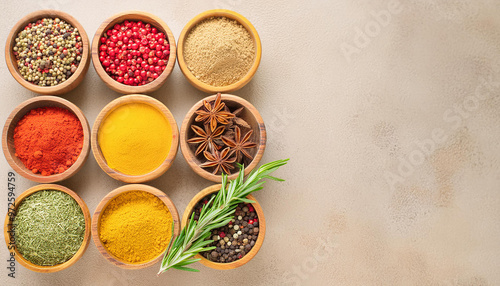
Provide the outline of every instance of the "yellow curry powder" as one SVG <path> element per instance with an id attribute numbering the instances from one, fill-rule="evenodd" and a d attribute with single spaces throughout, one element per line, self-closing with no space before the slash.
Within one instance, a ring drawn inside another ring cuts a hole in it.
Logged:
<path id="1" fill-rule="evenodd" d="M 113 199 L 104 210 L 100 220 L 99 235 L 102 242 L 108 251 L 121 260 L 131 263 L 145 263 L 155 258 L 166 250 L 172 235 L 172 216 L 167 207 L 160 199 L 149 193 L 142 191 L 131 191 L 123 194 Z"/>
<path id="2" fill-rule="evenodd" d="M 165 160 L 169 152 L 172 142 L 172 130 L 168 121 L 162 113 L 155 108 L 147 104 L 139 103 L 130 103 L 119 107 L 114 110 L 105 118 L 100 127 L 98 133 L 98 142 L 101 150 L 109 167 L 122 173 L 129 175 L 141 175 L 149 173 L 159 167 Z"/>

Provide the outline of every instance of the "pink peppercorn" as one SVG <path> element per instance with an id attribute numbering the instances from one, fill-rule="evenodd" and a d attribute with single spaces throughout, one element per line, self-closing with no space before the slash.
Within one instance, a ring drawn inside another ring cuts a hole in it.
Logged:
<path id="1" fill-rule="evenodd" d="M 108 74 L 117 81 L 124 84 L 137 86 L 146 84 L 157 78 L 164 71 L 170 55 L 170 46 L 165 38 L 165 35 L 156 28 L 141 21 L 129 21 L 127 20 L 122 23 L 116 24 L 110 29 L 106 31 L 100 39 L 99 55 L 99 59 Z"/>

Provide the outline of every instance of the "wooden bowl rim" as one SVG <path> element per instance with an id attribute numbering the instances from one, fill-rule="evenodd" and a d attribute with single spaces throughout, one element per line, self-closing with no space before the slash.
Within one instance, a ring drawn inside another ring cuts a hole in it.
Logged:
<path id="1" fill-rule="evenodd" d="M 176 46 L 175 37 L 166 23 L 158 17 L 150 13 L 136 10 L 131 10 L 118 13 L 108 18 L 100 25 L 95 34 L 92 43 L 92 59 L 93 65 L 98 75 L 105 83 L 108 87 L 117 92 L 124 94 L 141 94 L 153 92 L 161 87 L 166 81 L 172 71 L 176 61 Z M 166 34 L 170 47 L 170 53 L 166 68 L 159 76 L 158 78 L 147 84 L 140 86 L 131 86 L 120 83 L 109 76 L 103 67 L 99 59 L 99 48 L 101 35 L 115 24 L 126 20 L 140 20 L 154 25 L 157 29 L 161 29 Z M 148 21 L 141 19 L 141 17 L 148 19 Z M 152 23 L 150 22 L 155 22 L 159 24 Z"/>
<path id="2" fill-rule="evenodd" d="M 229 263 L 223 263 L 213 262 L 205 258 L 199 254 L 195 255 L 195 259 L 196 258 L 202 259 L 199 262 L 204 265 L 211 268 L 221 270 L 225 270 L 234 269 L 242 266 L 249 262 L 256 255 L 260 249 L 263 243 L 265 237 L 266 227 L 264 213 L 261 206 L 253 195 L 249 195 L 245 198 L 255 201 L 252 204 L 257 214 L 259 222 L 259 234 L 255 244 L 250 251 L 244 256 L 240 259 Z M 182 229 L 186 225 L 195 206 L 202 198 L 208 195 L 219 191 L 222 185 L 221 184 L 217 184 L 208 187 L 204 189 L 197 193 L 189 203 L 185 210 L 183 214 L 182 221 Z"/>
<path id="3" fill-rule="evenodd" d="M 72 16 L 67 13 L 57 10 L 38 10 L 27 15 L 20 19 L 13 27 L 8 35 L 5 50 L 5 59 L 9 71 L 16 81 L 29 90 L 36 93 L 48 95 L 57 95 L 68 92 L 76 87 L 83 79 L 88 69 L 90 62 L 90 51 L 89 40 L 86 32 L 82 25 Z M 17 35 L 26 25 L 44 17 L 59 18 L 67 22 L 77 29 L 82 39 L 83 51 L 81 57 L 82 57 L 75 73 L 66 81 L 55 86 L 46 87 L 35 85 L 25 80 L 20 74 L 16 64 L 13 61 L 12 49 Z"/>
<path id="4" fill-rule="evenodd" d="M 189 21 L 183 29 L 179 37 L 177 50 L 178 56 L 178 63 L 181 70 L 184 75 L 193 86 L 204 92 L 211 93 L 215 93 L 219 92 L 223 93 L 228 92 L 232 92 L 240 89 L 246 85 L 254 76 L 260 64 L 262 53 L 262 45 L 257 31 L 248 19 L 240 14 L 230 10 L 224 9 L 214 9 L 203 12 L 199 14 Z M 211 17 L 226 17 L 238 21 L 250 34 L 254 42 L 255 48 L 255 60 L 251 67 L 245 76 L 238 81 L 230 85 L 218 87 L 207 84 L 196 78 L 187 67 L 184 57 L 183 50 L 185 40 L 191 29 L 202 21 Z"/>
<path id="5" fill-rule="evenodd" d="M 82 210 L 85 221 L 85 235 L 81 246 L 74 256 L 67 261 L 53 266 L 42 266 L 34 264 L 24 258 L 18 251 L 17 247 L 14 248 L 15 258 L 19 263 L 28 269 L 36 272 L 45 273 L 51 273 L 63 270 L 71 266 L 83 256 L 89 244 L 91 232 L 91 221 L 89 209 L 81 197 L 73 191 L 68 188 L 61 185 L 53 184 L 41 184 L 29 188 L 18 196 L 15 201 L 15 212 L 23 200 L 27 197 L 36 192 L 44 190 L 55 190 L 63 192 L 71 196 L 78 204 Z M 10 234 L 7 232 L 11 229 L 9 226 L 9 211 L 6 215 L 4 226 L 4 237 L 8 248 L 10 239 Z"/>
<path id="6" fill-rule="evenodd" d="M 223 180 L 221 175 L 215 175 L 195 163 L 196 157 L 191 150 L 187 141 L 187 135 L 189 131 L 189 123 L 192 117 L 196 116 L 195 112 L 203 105 L 203 101 L 206 100 L 209 102 L 215 100 L 216 95 L 212 95 L 206 97 L 195 103 L 187 113 L 181 125 L 180 138 L 180 145 L 182 154 L 188 164 L 195 173 L 204 178 L 213 182 L 219 183 Z M 229 94 L 221 94 L 222 101 L 233 101 L 245 107 L 255 118 L 258 123 L 259 135 L 260 140 L 258 143 L 257 151 L 254 158 L 248 166 L 245 166 L 244 174 L 247 175 L 259 164 L 265 150 L 267 138 L 266 130 L 264 122 L 258 110 L 248 101 L 240 97 Z M 234 179 L 238 176 L 237 172 L 228 176 L 228 179 Z"/>
<path id="7" fill-rule="evenodd" d="M 124 262 L 108 251 L 101 241 L 99 235 L 100 218 L 111 200 L 127 192 L 138 191 L 143 191 L 152 194 L 163 202 L 167 207 L 172 216 L 172 219 L 174 223 L 174 228 L 173 239 L 180 234 L 180 221 L 178 211 L 170 197 L 160 190 L 152 186 L 141 184 L 130 184 L 128 185 L 122 186 L 115 189 L 106 195 L 97 206 L 92 218 L 92 238 L 98 250 L 105 259 L 112 264 L 125 269 L 140 269 L 145 268 L 157 263 L 163 256 L 164 252 L 160 253 L 157 257 L 149 261 L 139 264 Z"/>
<path id="8" fill-rule="evenodd" d="M 162 103 L 158 100 L 149 96 L 140 94 L 132 94 L 128 95 L 122 96 L 110 102 L 101 110 L 94 123 L 91 134 L 91 142 L 93 155 L 101 169 L 111 177 L 117 180 L 128 183 L 140 183 L 152 180 L 157 178 L 166 172 L 172 165 L 177 154 L 179 142 L 179 133 L 176 121 L 169 109 Z M 98 141 L 98 133 L 100 126 L 107 116 L 118 107 L 130 103 L 142 103 L 153 107 L 163 114 L 169 123 L 172 130 L 172 143 L 167 157 L 161 165 L 149 173 L 141 175 L 128 175 L 120 172 L 109 167 L 101 151 Z"/>
<path id="9" fill-rule="evenodd" d="M 84 114 L 76 105 L 69 101 L 60 97 L 54 96 L 38 96 L 27 100 L 18 105 L 10 114 L 3 128 L 2 141 L 3 152 L 8 163 L 18 174 L 32 181 L 40 183 L 51 183 L 61 181 L 69 178 L 77 173 L 84 164 L 88 157 L 90 146 L 90 128 L 87 120 Z M 18 121 L 23 118 L 22 116 L 16 121 L 13 120 L 20 111 L 39 102 L 47 102 L 62 105 L 68 110 L 77 116 L 82 126 L 83 132 L 83 144 L 81 152 L 74 164 L 62 173 L 45 176 L 38 174 L 34 174 L 24 166 L 22 162 L 17 163 L 14 155 L 15 151 L 10 149 L 8 143 L 8 137 L 13 136 L 13 134 L 9 134 L 10 125 L 16 124 L 17 126 Z"/>

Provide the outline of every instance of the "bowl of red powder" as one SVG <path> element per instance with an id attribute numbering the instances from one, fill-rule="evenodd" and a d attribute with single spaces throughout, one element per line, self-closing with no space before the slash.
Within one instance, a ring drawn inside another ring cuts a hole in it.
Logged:
<path id="1" fill-rule="evenodd" d="M 17 173 L 30 180 L 41 183 L 50 183 L 60 181 L 68 178 L 75 174 L 82 167 L 88 156 L 90 144 L 90 132 L 87 120 L 83 113 L 76 105 L 62 98 L 53 96 L 40 96 L 25 101 L 15 108 L 9 116 L 3 129 L 2 144 L 4 154 L 9 164 Z"/>

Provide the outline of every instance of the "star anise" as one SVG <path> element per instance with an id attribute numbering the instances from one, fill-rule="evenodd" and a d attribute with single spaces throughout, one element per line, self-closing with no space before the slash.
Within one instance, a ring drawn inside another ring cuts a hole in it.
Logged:
<path id="1" fill-rule="evenodd" d="M 231 156 L 234 152 L 230 152 L 230 148 L 228 146 L 220 152 L 216 150 L 211 150 L 211 152 L 205 151 L 203 152 L 205 157 L 208 161 L 199 166 L 203 168 L 215 167 L 213 174 L 217 174 L 220 169 L 227 174 L 231 174 L 230 170 L 234 168 L 233 164 L 236 160 L 236 158 Z"/>
<path id="2" fill-rule="evenodd" d="M 233 118 L 235 116 L 233 113 L 224 110 L 225 106 L 225 103 L 221 101 L 221 93 L 218 93 L 212 105 L 205 100 L 204 99 L 203 104 L 204 108 L 201 109 L 194 112 L 199 115 L 195 119 L 196 123 L 202 121 L 206 124 L 210 124 L 210 127 L 213 132 L 216 128 L 218 122 L 224 125 L 229 123 L 229 119 Z"/>
<path id="3" fill-rule="evenodd" d="M 232 112 L 235 116 L 237 116 L 243 111 L 244 107 L 243 106 L 239 108 Z"/>
<path id="4" fill-rule="evenodd" d="M 253 130 L 249 130 L 241 139 L 241 130 L 237 125 L 234 129 L 234 140 L 226 136 L 222 136 L 221 138 L 225 145 L 229 146 L 236 155 L 237 160 L 239 160 L 242 154 L 251 160 L 254 158 L 249 154 L 246 149 L 255 148 L 257 145 L 256 143 L 251 141 L 250 138 L 253 133 Z"/>
<path id="5" fill-rule="evenodd" d="M 234 114 L 234 117 L 231 118 L 226 126 L 226 130 L 230 129 L 228 128 L 233 128 L 233 125 L 237 125 L 241 127 L 250 129 L 251 127 L 244 119 L 239 116 L 242 112 L 244 109 L 243 105 L 242 107 L 241 107 L 237 109 L 230 113 Z M 226 106 L 225 110 L 228 111 L 229 111 Z"/>
<path id="6" fill-rule="evenodd" d="M 225 129 L 224 130 L 224 126 L 219 126 L 216 130 L 212 132 L 212 130 L 207 126 L 209 125 L 205 125 L 205 130 L 195 125 L 191 125 L 191 129 L 200 137 L 194 137 L 186 141 L 189 143 L 200 144 L 195 152 L 195 156 L 208 149 L 210 150 L 214 149 L 218 150 L 221 148 L 213 141 L 219 138 Z"/>

